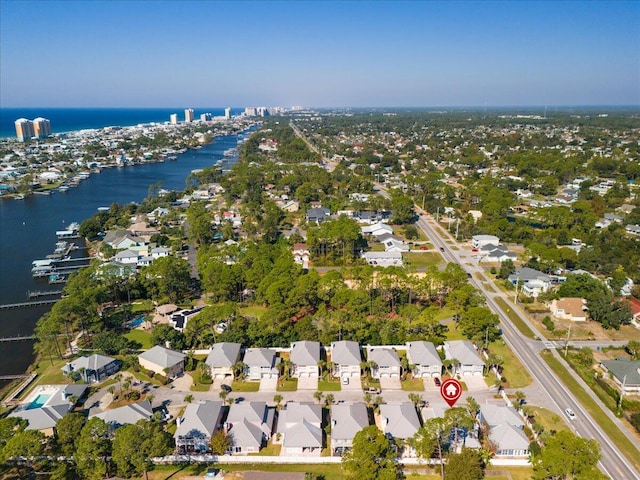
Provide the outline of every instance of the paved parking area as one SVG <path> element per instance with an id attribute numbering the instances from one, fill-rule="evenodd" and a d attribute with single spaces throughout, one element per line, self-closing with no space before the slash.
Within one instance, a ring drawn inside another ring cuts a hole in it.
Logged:
<path id="1" fill-rule="evenodd" d="M 380 378 L 380 385 L 382 390 L 402 390 L 401 381 L 399 378 Z"/>
<path id="2" fill-rule="evenodd" d="M 275 392 L 277 389 L 278 377 L 273 377 L 275 378 L 263 378 L 260 382 L 259 392 Z"/>
<path id="3" fill-rule="evenodd" d="M 297 390 L 310 390 L 314 391 L 318 390 L 318 377 L 299 377 L 298 380 Z"/>

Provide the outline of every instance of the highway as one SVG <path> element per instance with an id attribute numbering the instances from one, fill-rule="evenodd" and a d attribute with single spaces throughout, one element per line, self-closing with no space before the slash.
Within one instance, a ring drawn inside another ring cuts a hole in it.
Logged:
<path id="1" fill-rule="evenodd" d="M 504 340 L 532 375 L 538 385 L 546 391 L 558 410 L 564 415 L 565 409 L 570 408 L 576 413 L 577 419 L 569 423 L 575 433 L 585 438 L 595 439 L 601 447 L 601 459 L 598 465 L 601 470 L 613 480 L 640 480 L 640 475 L 629 463 L 581 405 L 547 366 L 539 354 L 542 347 L 541 342 L 527 339 L 523 337 L 495 301 L 496 297 L 508 300 L 502 292 L 494 293 L 487 291 L 481 283 L 472 277 L 471 284 L 483 293 L 487 299 L 487 306 L 500 317 Z M 477 272 L 484 276 L 482 269 L 476 265 L 468 266 L 460 254 L 465 252 L 452 250 L 441 237 L 425 216 L 421 216 L 417 223 L 418 227 L 427 235 L 434 246 L 438 248 L 446 261 L 458 263 L 468 272 L 472 274 Z M 621 430 L 620 435 L 625 435 Z"/>

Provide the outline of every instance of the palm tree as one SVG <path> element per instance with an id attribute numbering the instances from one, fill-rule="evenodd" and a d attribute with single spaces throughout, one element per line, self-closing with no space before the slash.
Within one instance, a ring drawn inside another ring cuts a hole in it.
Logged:
<path id="1" fill-rule="evenodd" d="M 454 375 L 454 371 L 455 373 L 461 364 L 461 363 L 457 358 L 453 358 L 450 360 L 452 369 L 451 374 L 452 378 Z"/>
<path id="2" fill-rule="evenodd" d="M 279 394 L 275 394 L 277 395 L 274 395 L 273 399 L 276 404 L 277 409 L 280 410 L 282 406 L 281 407 L 281 403 L 283 400 L 283 396 Z"/>
<path id="3" fill-rule="evenodd" d="M 225 401 L 228 395 L 228 392 L 226 390 L 222 390 L 219 392 L 219 396 L 223 401 L 223 402 Z"/>
<path id="4" fill-rule="evenodd" d="M 321 403 L 321 401 L 324 395 L 321 391 L 317 391 L 315 393 L 314 391 L 313 397 L 319 402 L 317 403 Z"/>
<path id="5" fill-rule="evenodd" d="M 327 394 L 325 397 L 324 404 L 325 402 L 325 407 L 327 407 L 332 404 L 333 404 L 335 398 L 333 394 Z"/>
<path id="6" fill-rule="evenodd" d="M 414 405 L 417 409 L 418 405 L 422 402 L 422 399 L 420 395 L 416 393 L 410 393 L 408 396 L 408 398 Z"/>
<path id="7" fill-rule="evenodd" d="M 521 406 L 526 402 L 526 394 L 523 392 L 518 390 L 518 391 L 515 392 L 515 396 L 518 402 L 518 405 Z"/>
<path id="8" fill-rule="evenodd" d="M 467 399 L 466 404 L 467 410 L 473 421 L 476 422 L 480 408 L 480 406 L 476 400 L 471 396 L 470 395 Z"/>
<path id="9" fill-rule="evenodd" d="M 373 398 L 371 394 L 367 392 L 367 393 L 364 394 L 363 399 L 366 404 L 368 408 L 371 408 L 373 400 Z"/>
<path id="10" fill-rule="evenodd" d="M 193 402 L 194 398 L 195 397 L 191 394 L 189 394 L 184 397 L 184 401 L 189 404 Z"/>
<path id="11" fill-rule="evenodd" d="M 153 401 L 155 397 L 153 394 L 150 394 L 146 396 L 146 398 L 149 402 L 152 407 Z"/>

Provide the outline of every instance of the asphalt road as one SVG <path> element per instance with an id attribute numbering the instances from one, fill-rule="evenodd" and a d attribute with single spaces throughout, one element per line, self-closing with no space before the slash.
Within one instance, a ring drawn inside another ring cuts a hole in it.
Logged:
<path id="1" fill-rule="evenodd" d="M 503 311 L 499 308 L 494 299 L 496 297 L 504 297 L 502 293 L 497 294 L 487 291 L 481 283 L 472 278 L 471 283 L 486 296 L 489 307 L 500 317 L 503 336 L 506 342 L 523 364 L 530 372 L 538 385 L 545 390 L 560 412 L 570 407 L 576 414 L 577 418 L 569 423 L 574 432 L 582 437 L 595 439 L 601 445 L 601 459 L 598 467 L 613 480 L 640 480 L 640 475 L 629 463 L 581 405 L 547 366 L 543 359 L 538 355 L 541 349 L 540 342 L 527 339 L 520 334 Z M 421 217 L 417 224 L 429 238 L 434 245 L 439 248 L 446 261 L 458 263 L 470 273 L 481 272 L 480 268 L 476 266 L 469 266 L 456 251 L 450 249 L 426 218 Z M 626 434 L 621 431 L 620 435 Z"/>

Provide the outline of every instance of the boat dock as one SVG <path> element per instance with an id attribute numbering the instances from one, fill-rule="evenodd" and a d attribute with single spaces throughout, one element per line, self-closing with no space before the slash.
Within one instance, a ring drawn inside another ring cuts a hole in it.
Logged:
<path id="1" fill-rule="evenodd" d="M 57 302 L 59 299 L 47 299 L 43 300 L 38 300 L 30 302 L 25 302 L 9 304 L 0 305 L 0 309 L 5 310 L 3 309 L 22 308 L 45 305 L 51 305 Z"/>
<path id="2" fill-rule="evenodd" d="M 14 336 L 12 337 L 2 337 L 0 338 L 0 342 L 4 343 L 5 342 L 24 341 L 29 340 L 33 340 L 37 337 L 33 336 Z"/>
<path id="3" fill-rule="evenodd" d="M 62 290 L 50 290 L 48 291 L 28 291 L 27 294 L 27 298 L 29 299 L 46 296 L 55 296 L 63 294 Z"/>

